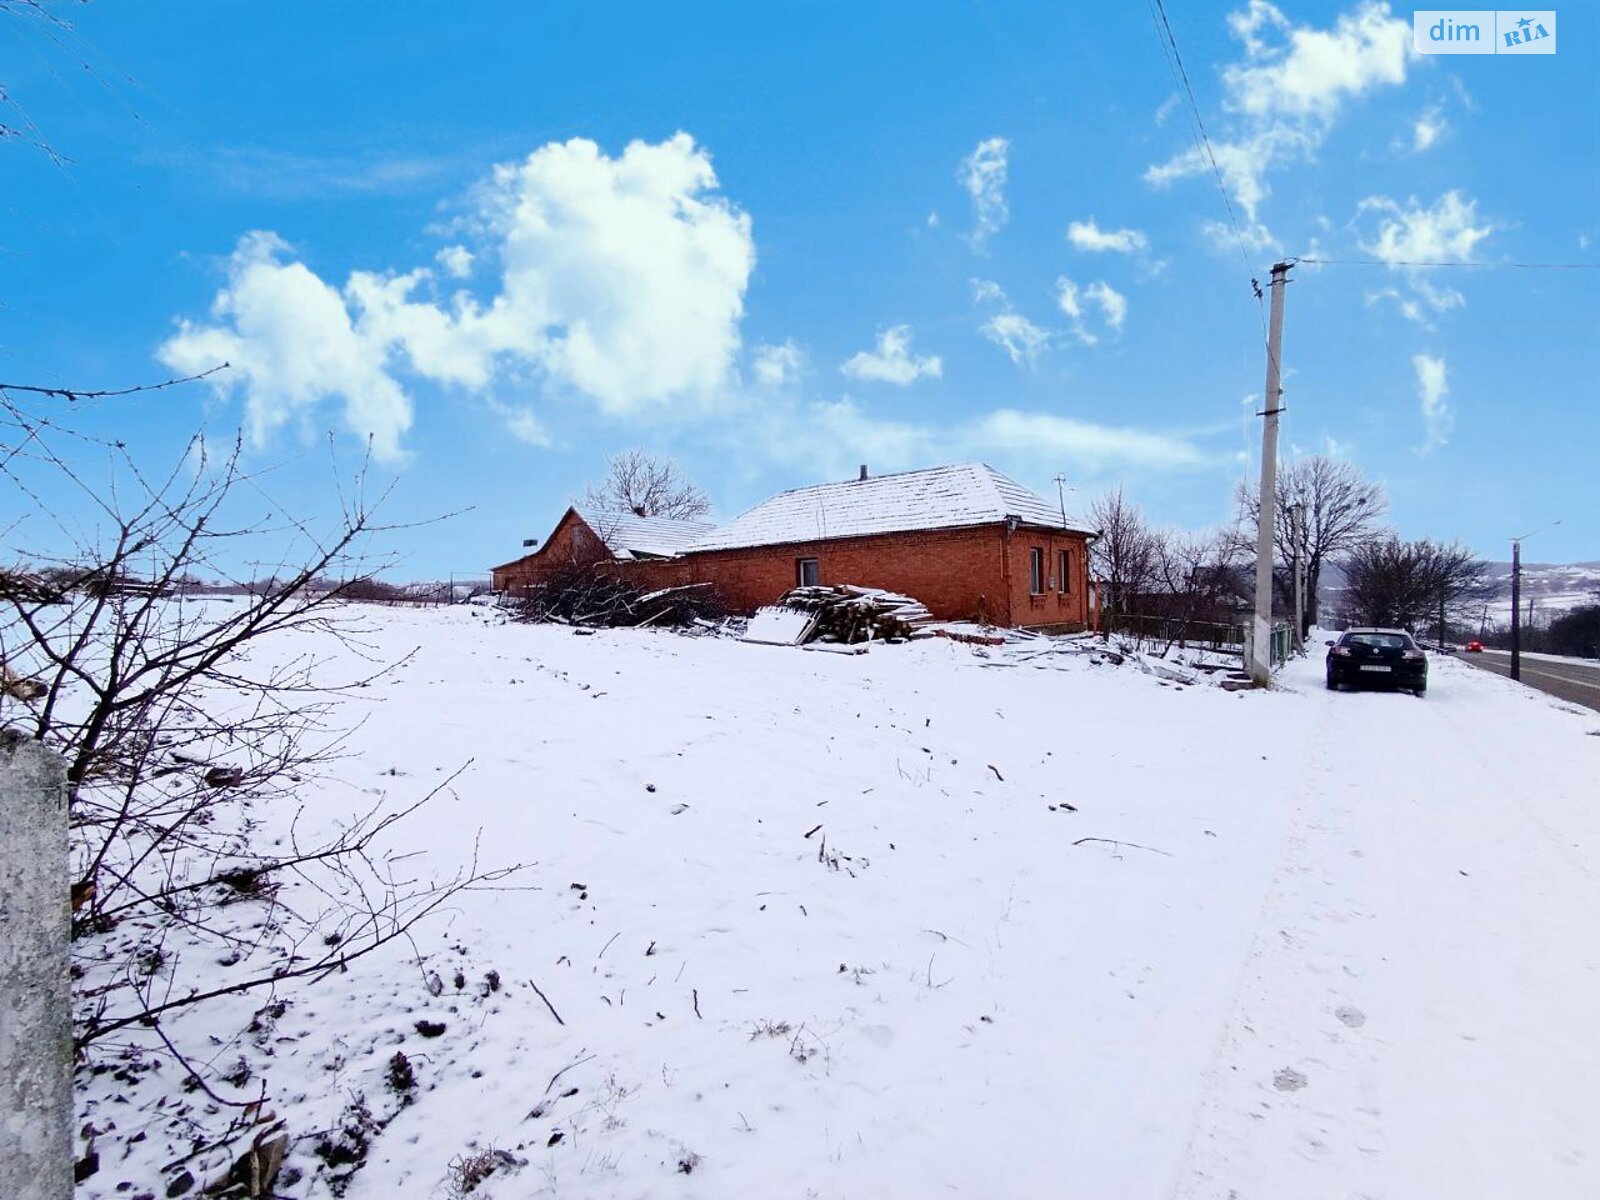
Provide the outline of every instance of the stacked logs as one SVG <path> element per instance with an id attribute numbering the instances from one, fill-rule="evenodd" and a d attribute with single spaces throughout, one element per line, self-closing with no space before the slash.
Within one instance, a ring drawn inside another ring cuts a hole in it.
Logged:
<path id="1" fill-rule="evenodd" d="M 851 644 L 872 640 L 902 641 L 911 637 L 916 625 L 931 619 L 931 614 L 919 601 L 904 595 L 880 589 L 850 585 L 825 586 L 814 585 L 798 587 L 785 594 L 779 602 L 779 607 L 813 613 L 817 616 L 806 639 Z"/>

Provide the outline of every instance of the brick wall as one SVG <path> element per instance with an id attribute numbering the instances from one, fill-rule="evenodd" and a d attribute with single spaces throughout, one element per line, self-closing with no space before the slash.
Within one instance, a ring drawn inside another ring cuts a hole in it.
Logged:
<path id="1" fill-rule="evenodd" d="M 732 611 L 747 612 L 773 602 L 798 583 L 797 561 L 816 558 L 818 583 L 880 587 L 915 597 L 940 620 L 985 620 L 998 625 L 1047 625 L 1087 622 L 1086 547 L 1083 536 L 1021 526 L 1008 534 L 1002 524 L 965 529 L 898 533 L 755 548 L 701 552 L 676 559 L 613 563 L 611 569 L 647 590 L 698 582 L 714 584 Z M 495 570 L 495 588 L 509 591 L 541 580 L 553 569 L 579 561 L 596 562 L 596 547 L 582 522 L 569 513 L 539 552 Z M 1036 548 L 1044 554 L 1043 592 L 1031 591 L 1029 551 Z M 1070 553 L 1069 577 L 1064 591 L 1058 584 L 1060 550 Z"/>
<path id="2" fill-rule="evenodd" d="M 1000 526 L 974 529 L 903 533 L 694 554 L 685 559 L 689 578 L 713 583 L 735 610 L 747 611 L 772 602 L 798 583 L 797 560 L 816 558 L 819 584 L 856 584 L 898 591 L 920 600 L 938 619 L 967 620 L 983 614 L 991 621 L 1005 622 L 1006 592 Z"/>
<path id="3" fill-rule="evenodd" d="M 533 554 L 492 569 L 492 585 L 496 591 L 518 591 L 531 584 L 543 582 L 553 571 L 576 564 L 590 564 L 610 558 L 609 551 L 582 519 L 569 509 L 545 543 Z"/>
<path id="4" fill-rule="evenodd" d="M 1010 533 L 1012 625 L 1023 626 L 1087 623 L 1087 545 L 1084 537 L 1055 530 L 1023 526 Z M 1042 553 L 1042 591 L 1034 593 L 1030 557 L 1034 549 Z M 1062 586 L 1059 557 L 1062 550 L 1068 553 L 1066 587 Z"/>

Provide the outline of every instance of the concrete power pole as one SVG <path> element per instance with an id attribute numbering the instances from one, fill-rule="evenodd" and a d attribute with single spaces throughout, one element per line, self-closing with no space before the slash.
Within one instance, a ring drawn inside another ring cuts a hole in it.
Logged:
<path id="1" fill-rule="evenodd" d="M 73 1027 L 69 976 L 71 923 L 67 795 L 64 764 L 41 743 L 0 728 L 0 1195 L 9 1200 L 70 1200 L 73 1192 Z"/>
<path id="2" fill-rule="evenodd" d="M 1264 393 L 1263 430 L 1256 566 L 1255 610 L 1250 647 L 1249 673 L 1254 686 L 1265 686 L 1271 681 L 1272 581 L 1276 498 L 1275 485 L 1279 416 L 1282 411 L 1280 377 L 1281 348 L 1285 287 L 1289 265 L 1286 261 L 1272 266 L 1270 320 L 1267 350 L 1267 369 Z"/>
<path id="3" fill-rule="evenodd" d="M 1520 539 L 1513 539 L 1512 544 L 1513 551 L 1512 564 L 1511 636 L 1510 679 L 1520 681 L 1521 668 L 1520 643 Z"/>

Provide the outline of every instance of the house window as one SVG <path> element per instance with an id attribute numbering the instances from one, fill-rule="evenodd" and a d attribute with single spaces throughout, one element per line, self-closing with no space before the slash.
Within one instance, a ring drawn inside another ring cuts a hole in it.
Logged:
<path id="1" fill-rule="evenodd" d="M 1029 550 L 1030 574 L 1030 593 L 1034 595 L 1041 595 L 1045 592 L 1044 566 L 1045 560 L 1043 548 L 1034 547 Z"/>
<path id="2" fill-rule="evenodd" d="M 1058 570 L 1057 591 L 1064 594 L 1071 592 L 1070 582 L 1071 578 L 1071 550 L 1061 549 L 1058 553 Z"/>
<path id="3" fill-rule="evenodd" d="M 796 559 L 796 581 L 798 586 L 815 586 L 819 584 L 819 560 L 814 557 Z"/>

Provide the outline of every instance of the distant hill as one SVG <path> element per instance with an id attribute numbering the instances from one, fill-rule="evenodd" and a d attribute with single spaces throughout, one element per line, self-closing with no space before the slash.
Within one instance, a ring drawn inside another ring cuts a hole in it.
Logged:
<path id="1" fill-rule="evenodd" d="M 1595 603 L 1600 589 L 1600 560 L 1566 564 L 1522 563 L 1521 600 L 1525 616 L 1531 600 L 1534 624 L 1542 625 L 1564 612 L 1585 603 Z M 1508 560 L 1487 563 L 1487 573 L 1494 586 L 1494 593 L 1488 604 L 1489 623 L 1508 621 L 1511 592 L 1511 564 Z M 1336 565 L 1330 564 L 1324 571 L 1320 589 L 1322 605 L 1335 610 L 1346 580 Z"/>
<path id="2" fill-rule="evenodd" d="M 1523 563 L 1521 571 L 1521 602 L 1525 611 L 1531 600 L 1536 624 L 1544 624 L 1554 617 L 1582 604 L 1595 602 L 1600 589 L 1600 560 L 1568 564 Z M 1511 595 L 1511 562 L 1489 562 L 1488 572 L 1495 585 L 1495 600 L 1501 608 L 1508 609 Z"/>

